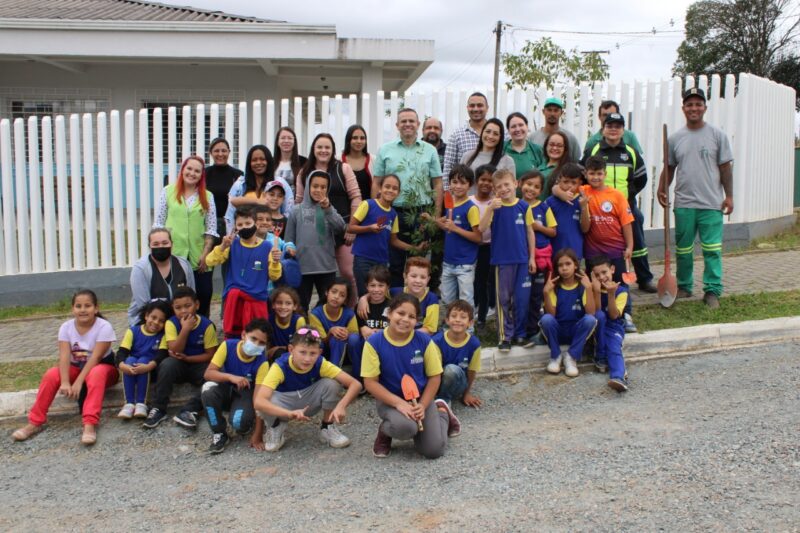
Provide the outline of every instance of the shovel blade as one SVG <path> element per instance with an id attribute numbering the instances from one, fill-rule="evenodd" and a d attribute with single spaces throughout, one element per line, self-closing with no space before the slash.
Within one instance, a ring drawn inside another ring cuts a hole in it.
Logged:
<path id="1" fill-rule="evenodd" d="M 405 400 L 408 401 L 416 400 L 420 395 L 419 390 L 416 383 L 413 378 L 409 374 L 404 374 L 401 380 L 401 387 Z"/>
<path id="2" fill-rule="evenodd" d="M 628 285 L 632 285 L 637 281 L 637 277 L 635 273 L 636 272 L 627 272 L 622 274 L 622 281 Z"/>
<path id="3" fill-rule="evenodd" d="M 677 279 L 669 273 L 667 273 L 660 278 L 657 284 L 657 290 L 660 305 L 666 308 L 671 307 L 674 303 L 677 296 Z"/>

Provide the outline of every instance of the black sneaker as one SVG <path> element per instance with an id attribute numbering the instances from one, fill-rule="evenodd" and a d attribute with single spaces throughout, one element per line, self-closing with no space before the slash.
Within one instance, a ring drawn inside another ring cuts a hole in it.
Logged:
<path id="1" fill-rule="evenodd" d="M 502 352 L 507 352 L 511 350 L 511 343 L 507 341 L 501 341 L 498 346 L 498 350 Z"/>
<path id="2" fill-rule="evenodd" d="M 208 450 L 210 454 L 218 454 L 223 452 L 225 447 L 229 443 L 229 438 L 226 433 L 214 433 L 212 437 L 212 442 Z"/>
<path id="3" fill-rule="evenodd" d="M 628 383 L 626 378 L 613 378 L 608 380 L 608 386 L 614 390 L 620 393 L 625 392 L 629 390 Z"/>
<path id="4" fill-rule="evenodd" d="M 191 429 L 196 429 L 197 425 L 197 417 L 196 413 L 187 411 L 182 411 L 172 418 L 178 424 L 184 427 Z"/>
<path id="5" fill-rule="evenodd" d="M 595 368 L 596 371 L 600 373 L 608 373 L 609 369 L 607 362 L 603 361 L 595 360 L 594 364 Z"/>
<path id="6" fill-rule="evenodd" d="M 167 417 L 166 412 L 163 411 L 157 408 L 152 408 L 149 412 L 146 419 L 143 423 L 143 427 L 149 429 L 155 428 L 157 426 Z"/>
<path id="7" fill-rule="evenodd" d="M 513 339 L 512 340 L 512 344 L 515 346 L 519 346 L 523 347 L 527 345 L 528 344 L 528 340 L 526 338 L 522 337 L 518 337 Z"/>

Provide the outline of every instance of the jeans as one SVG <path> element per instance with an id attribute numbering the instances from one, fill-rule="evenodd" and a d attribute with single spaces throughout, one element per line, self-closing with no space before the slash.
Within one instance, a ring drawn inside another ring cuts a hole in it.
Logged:
<path id="1" fill-rule="evenodd" d="M 440 386 L 436 397 L 451 403 L 453 398 L 458 398 L 462 397 L 468 386 L 467 374 L 466 370 L 455 364 L 449 364 L 444 367 Z"/>
<path id="2" fill-rule="evenodd" d="M 458 298 L 467 301 L 470 305 L 474 307 L 473 299 L 474 295 L 475 264 L 463 265 L 454 265 L 444 262 L 443 266 L 440 289 L 441 289 L 442 301 L 445 305 L 449 304 Z"/>

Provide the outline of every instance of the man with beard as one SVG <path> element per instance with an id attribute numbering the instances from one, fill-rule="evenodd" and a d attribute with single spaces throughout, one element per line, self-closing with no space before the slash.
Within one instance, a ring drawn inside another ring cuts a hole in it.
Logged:
<path id="1" fill-rule="evenodd" d="M 443 131 L 443 127 L 441 121 L 434 117 L 428 117 L 423 123 L 422 132 L 423 130 L 423 140 L 436 148 L 440 160 L 440 164 L 443 164 L 447 143 L 444 142 L 441 137 Z"/>
<path id="2" fill-rule="evenodd" d="M 566 135 L 569 145 L 569 157 L 571 162 L 578 162 L 581 158 L 581 147 L 575 135 L 569 131 L 560 127 L 561 120 L 564 109 L 564 102 L 560 98 L 554 97 L 546 98 L 542 111 L 545 121 L 545 125 L 529 135 L 529 140 L 533 143 L 543 147 L 547 138 L 551 133 L 560 132 Z"/>
<path id="3" fill-rule="evenodd" d="M 467 101 L 467 109 L 469 117 L 469 122 L 455 130 L 450 136 L 448 140 L 442 165 L 443 177 L 443 189 L 448 191 L 449 185 L 447 178 L 452 167 L 459 163 L 464 154 L 476 149 L 479 141 L 481 131 L 486 122 L 486 116 L 488 109 L 488 101 L 485 95 L 479 92 L 475 92 L 470 95 Z"/>

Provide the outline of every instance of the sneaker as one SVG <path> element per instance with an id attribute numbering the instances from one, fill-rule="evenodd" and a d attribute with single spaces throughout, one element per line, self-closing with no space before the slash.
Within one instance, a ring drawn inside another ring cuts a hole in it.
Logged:
<path id="1" fill-rule="evenodd" d="M 704 296 L 703 300 L 706 305 L 711 309 L 718 309 L 720 306 L 719 298 L 715 293 L 711 292 L 707 292 Z"/>
<path id="2" fill-rule="evenodd" d="M 285 443 L 285 438 L 284 434 L 289 422 L 281 421 L 277 426 L 268 428 L 267 433 L 267 438 L 265 444 L 265 450 L 271 452 L 278 452 Z"/>
<path id="3" fill-rule="evenodd" d="M 225 433 L 214 433 L 212 436 L 212 441 L 208 451 L 211 454 L 218 454 L 223 452 L 225 447 L 229 441 L 229 436 Z"/>
<path id="4" fill-rule="evenodd" d="M 565 370 L 564 371 L 566 376 L 571 377 L 577 377 L 579 373 L 576 362 L 568 353 L 563 356 L 564 366 Z"/>
<path id="5" fill-rule="evenodd" d="M 595 360 L 594 364 L 595 368 L 596 371 L 600 373 L 608 373 L 609 369 L 607 362 Z"/>
<path id="6" fill-rule="evenodd" d="M 545 346 L 548 344 L 546 340 L 541 332 L 540 332 L 533 335 L 528 338 L 526 344 L 523 346 L 526 348 L 531 348 L 535 346 Z"/>
<path id="7" fill-rule="evenodd" d="M 523 347 L 527 346 L 529 340 L 524 337 L 518 337 L 513 339 L 512 340 L 511 342 L 513 346 L 518 346 Z"/>
<path id="8" fill-rule="evenodd" d="M 122 408 L 117 415 L 117 418 L 128 420 L 133 417 L 135 408 L 134 404 L 130 403 L 126 403 Z"/>
<path id="9" fill-rule="evenodd" d="M 501 341 L 498 346 L 498 350 L 502 352 L 506 352 L 510 351 L 511 347 L 511 343 L 508 341 Z"/>
<path id="10" fill-rule="evenodd" d="M 178 424 L 184 427 L 191 429 L 196 429 L 197 425 L 197 414 L 193 412 L 187 411 L 182 411 L 172 418 Z"/>
<path id="11" fill-rule="evenodd" d="M 448 437 L 451 438 L 461 435 L 461 424 L 459 420 L 446 401 L 441 399 L 436 399 L 435 403 L 438 408 L 444 408 L 447 413 L 449 418 L 448 425 Z"/>
<path id="12" fill-rule="evenodd" d="M 692 295 L 692 293 L 682 288 L 679 288 L 675 297 L 679 299 L 684 298 L 690 298 Z"/>
<path id="13" fill-rule="evenodd" d="M 555 358 L 551 358 L 548 364 L 546 369 L 549 373 L 553 374 L 557 374 L 561 372 L 562 355 Z"/>
<path id="14" fill-rule="evenodd" d="M 614 390 L 620 393 L 625 392 L 629 390 L 628 384 L 626 378 L 613 378 L 608 380 L 608 386 Z"/>
<path id="15" fill-rule="evenodd" d="M 490 307 L 487 309 L 487 313 L 486 318 L 488 318 L 496 315 L 496 308 L 494 307 Z"/>
<path id="16" fill-rule="evenodd" d="M 392 438 L 385 434 L 379 427 L 378 431 L 373 447 L 373 455 L 378 458 L 384 458 L 390 455 L 391 449 Z"/>
<path id="17" fill-rule="evenodd" d="M 350 445 L 351 441 L 348 437 L 342 434 L 334 424 L 331 424 L 327 427 L 320 430 L 320 441 L 327 444 L 333 448 L 344 448 Z"/>
<path id="18" fill-rule="evenodd" d="M 148 410 L 146 404 L 142 403 L 135 404 L 135 409 L 133 414 L 134 418 L 146 418 L 148 415 Z"/>
<path id="19" fill-rule="evenodd" d="M 624 327 L 626 333 L 636 333 L 638 330 L 634 323 L 630 314 L 626 313 L 624 315 Z"/>
<path id="20" fill-rule="evenodd" d="M 154 428 L 160 424 L 167 416 L 165 412 L 157 408 L 152 408 L 149 412 L 146 419 L 143 424 L 144 428 L 150 429 Z"/>
<path id="21" fill-rule="evenodd" d="M 658 291 L 656 284 L 651 280 L 647 282 L 638 284 L 639 290 L 646 293 L 657 293 Z"/>

